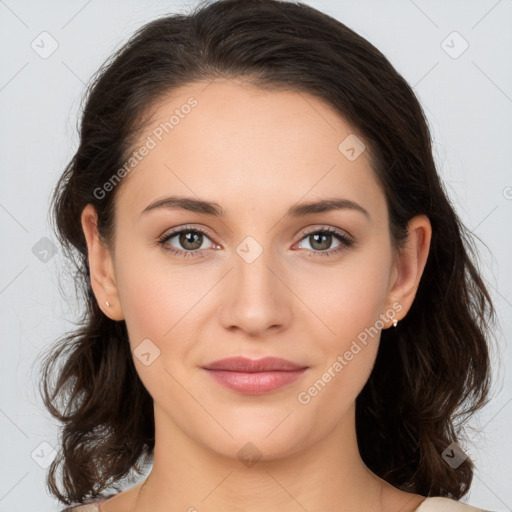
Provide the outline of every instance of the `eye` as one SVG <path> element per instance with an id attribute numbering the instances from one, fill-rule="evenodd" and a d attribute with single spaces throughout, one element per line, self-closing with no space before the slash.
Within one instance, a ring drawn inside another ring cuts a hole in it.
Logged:
<path id="1" fill-rule="evenodd" d="M 323 256 L 329 256 L 333 254 L 338 253 L 350 247 L 354 244 L 353 240 L 343 233 L 331 228 L 322 228 L 307 232 L 301 240 L 306 240 L 310 246 L 305 248 L 312 251 L 312 257 Z M 337 241 L 339 243 L 332 250 L 331 248 L 333 241 Z"/>
<path id="2" fill-rule="evenodd" d="M 166 234 L 157 241 L 162 245 L 164 249 L 172 253 L 186 257 L 195 256 L 204 256 L 203 250 L 215 247 L 214 244 L 206 247 L 203 246 L 205 239 L 209 239 L 205 232 L 198 228 L 185 227 Z M 177 248 L 173 243 L 182 247 Z"/>
<path id="3" fill-rule="evenodd" d="M 201 229 L 186 226 L 166 234 L 161 237 L 158 242 L 165 250 L 182 257 L 205 257 L 208 249 L 218 248 L 220 247 L 212 242 L 210 246 L 203 246 L 205 240 L 210 240 L 207 234 Z M 305 248 L 311 255 L 311 257 L 328 256 L 338 253 L 354 245 L 354 240 L 342 232 L 328 227 L 314 229 L 306 233 L 298 243 L 300 244 L 304 239 L 308 242 L 310 247 Z M 334 241 L 338 242 L 334 248 L 331 248 Z"/>

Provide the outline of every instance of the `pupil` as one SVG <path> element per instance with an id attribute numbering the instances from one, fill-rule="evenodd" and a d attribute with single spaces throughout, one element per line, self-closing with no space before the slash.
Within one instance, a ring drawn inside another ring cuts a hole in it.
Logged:
<path id="1" fill-rule="evenodd" d="M 180 242 L 183 247 L 193 250 L 198 248 L 201 246 L 201 242 L 200 238 L 202 234 L 190 231 L 188 232 L 183 232 L 180 237 Z M 192 244 L 192 246 L 186 245 L 188 244 Z"/>
<path id="2" fill-rule="evenodd" d="M 317 234 L 319 233 L 312 235 L 314 240 L 315 245 L 318 241 L 318 238 L 324 237 L 323 243 L 321 242 L 319 243 L 320 247 L 317 247 L 317 249 L 324 250 L 329 248 L 332 236 L 333 235 L 327 234 Z M 312 247 L 314 247 L 314 244 L 312 244 Z"/>

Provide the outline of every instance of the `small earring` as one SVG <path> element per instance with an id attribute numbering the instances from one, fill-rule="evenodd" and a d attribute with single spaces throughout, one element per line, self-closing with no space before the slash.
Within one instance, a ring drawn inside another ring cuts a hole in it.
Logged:
<path id="1" fill-rule="evenodd" d="M 393 318 L 393 327 L 396 328 L 398 323 L 398 320 L 395 318 Z"/>
<path id="2" fill-rule="evenodd" d="M 107 307 L 110 307 L 111 305 L 107 300 L 105 303 Z"/>

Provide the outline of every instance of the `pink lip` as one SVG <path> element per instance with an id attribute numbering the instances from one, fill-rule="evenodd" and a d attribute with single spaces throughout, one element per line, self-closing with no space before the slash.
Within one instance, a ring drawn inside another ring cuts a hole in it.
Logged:
<path id="1" fill-rule="evenodd" d="M 208 373 L 213 378 L 220 384 L 233 390 L 247 394 L 262 394 L 276 390 L 298 379 L 305 371 L 307 367 L 299 365 L 290 361 L 278 358 L 268 357 L 256 360 L 247 359 L 242 357 L 236 357 L 219 360 L 209 364 L 203 367 Z"/>

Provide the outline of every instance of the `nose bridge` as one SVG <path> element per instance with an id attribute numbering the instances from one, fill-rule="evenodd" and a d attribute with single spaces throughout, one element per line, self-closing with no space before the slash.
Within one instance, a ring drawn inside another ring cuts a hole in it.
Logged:
<path id="1" fill-rule="evenodd" d="M 248 236 L 237 245 L 233 257 L 233 272 L 231 272 L 231 283 L 223 307 L 222 321 L 225 327 L 237 326 L 243 330 L 255 334 L 273 326 L 282 326 L 289 321 L 290 315 L 288 300 L 286 296 L 286 289 L 277 277 L 279 264 L 271 247 L 265 247 L 254 237 Z"/>
<path id="2" fill-rule="evenodd" d="M 275 278 L 273 274 L 269 269 L 276 265 L 275 258 L 272 258 L 272 250 L 268 245 L 264 247 L 254 238 L 249 236 L 237 246 L 236 251 L 237 257 L 234 258 L 235 269 L 235 277 L 237 286 L 243 289 L 248 288 L 251 290 L 253 295 L 257 295 L 259 292 L 266 293 L 272 289 L 273 282 Z"/>

